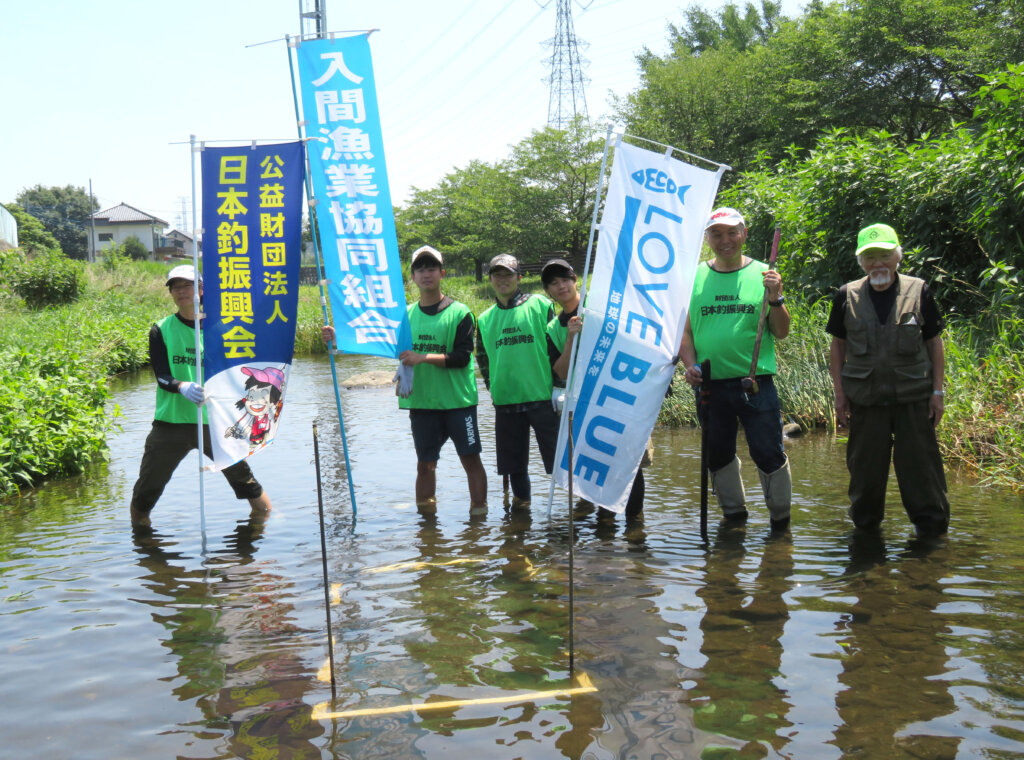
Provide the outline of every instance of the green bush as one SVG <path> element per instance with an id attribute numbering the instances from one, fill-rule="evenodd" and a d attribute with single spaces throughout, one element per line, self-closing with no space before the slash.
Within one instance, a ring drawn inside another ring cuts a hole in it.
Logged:
<path id="1" fill-rule="evenodd" d="M 46 477 L 80 473 L 88 464 L 106 457 L 106 433 L 113 426 L 105 411 L 105 404 L 109 396 L 104 375 L 95 365 L 74 355 L 55 352 L 41 355 L 12 350 L 0 351 L 0 385 L 4 388 L 5 402 L 0 408 L 0 498 L 14 494 Z"/>
<path id="2" fill-rule="evenodd" d="M 133 260 L 147 260 L 149 253 L 145 246 L 137 236 L 132 235 L 127 237 L 122 245 L 123 252 Z"/>
<path id="3" fill-rule="evenodd" d="M 61 253 L 51 251 L 26 260 L 10 269 L 8 276 L 13 291 L 24 299 L 26 305 L 31 309 L 41 309 L 51 305 L 72 303 L 80 297 L 84 288 L 84 272 L 82 263 L 69 260 Z"/>
<path id="4" fill-rule="evenodd" d="M 8 287 L 11 274 L 23 265 L 25 259 L 21 250 L 17 248 L 0 249 L 0 287 Z"/>
<path id="5" fill-rule="evenodd" d="M 125 250 L 125 245 L 112 244 L 103 249 L 98 256 L 98 264 L 106 273 L 114 273 L 122 270 L 130 259 Z"/>

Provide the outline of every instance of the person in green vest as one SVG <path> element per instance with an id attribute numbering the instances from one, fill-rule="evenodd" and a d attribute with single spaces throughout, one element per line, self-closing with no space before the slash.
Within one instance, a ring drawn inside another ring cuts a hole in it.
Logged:
<path id="1" fill-rule="evenodd" d="M 554 374 L 553 407 L 560 414 L 565 396 L 572 348 L 577 337 L 582 330 L 582 319 L 579 315 L 580 299 L 577 283 L 577 275 L 569 262 L 561 257 L 546 261 L 541 270 L 541 278 L 546 294 L 560 306 L 561 312 L 550 321 L 546 329 L 548 357 Z M 642 468 L 649 464 L 651 446 L 649 442 L 634 479 L 625 509 L 626 521 L 635 521 L 641 518 L 645 495 L 645 480 Z M 594 505 L 581 499 L 574 510 L 575 516 L 582 516 L 593 511 Z M 599 506 L 597 519 L 605 521 L 614 519 L 614 512 Z"/>
<path id="2" fill-rule="evenodd" d="M 944 345 L 940 334 L 945 324 L 930 290 L 924 280 L 896 273 L 903 256 L 896 230 L 885 224 L 873 224 L 859 231 L 855 256 L 867 276 L 843 285 L 834 297 L 826 329 L 831 336 L 830 371 L 834 383 L 837 423 L 849 426 L 847 453 L 851 520 L 858 529 L 876 531 L 883 520 L 890 461 L 894 467 L 904 508 L 920 536 L 929 537 L 947 533 L 950 513 L 944 469 L 935 431 L 944 413 Z"/>
<path id="3" fill-rule="evenodd" d="M 559 421 L 552 405 L 553 379 L 547 352 L 547 325 L 554 316 L 553 306 L 544 296 L 523 293 L 520 287 L 522 276 L 518 260 L 510 254 L 499 254 L 490 261 L 488 275 L 495 297 L 495 304 L 481 314 L 478 321 L 477 361 L 495 408 L 495 442 L 499 475 L 507 475 L 512 492 L 511 508 L 524 510 L 530 507 L 531 485 L 528 473 L 530 428 L 534 432 L 546 472 L 552 473 Z"/>
<path id="4" fill-rule="evenodd" d="M 781 413 L 774 378 L 776 370 L 775 341 L 786 338 L 790 330 L 790 316 L 784 304 L 783 283 L 780 273 L 742 253 L 748 234 L 742 215 L 733 208 L 723 207 L 714 210 L 705 224 L 705 240 L 715 257 L 698 266 L 678 358 L 686 365 L 685 380 L 694 388 L 702 424 L 708 424 L 708 464 L 715 493 L 725 521 L 744 522 L 748 516 L 736 443 L 739 425 L 743 426 L 750 455 L 755 463 L 769 511 L 771 530 L 780 534 L 790 527 L 792 488 L 790 466 L 784 449 Z M 766 326 L 755 371 L 758 393 L 746 393 L 741 380 L 750 373 L 762 302 L 766 295 L 769 307 Z M 698 391 L 703 382 L 700 364 L 707 358 L 712 364 L 706 420 Z"/>
<path id="5" fill-rule="evenodd" d="M 399 397 L 399 407 L 409 411 L 413 440 L 417 456 L 416 501 L 420 514 L 436 514 L 436 467 L 445 441 L 452 440 L 467 476 L 470 496 L 470 515 L 486 514 L 487 476 L 480 457 L 482 448 L 478 428 L 477 411 L 478 395 L 472 358 L 474 345 L 475 319 L 467 306 L 443 294 L 441 287 L 445 273 L 442 254 L 431 246 L 422 246 L 411 255 L 410 275 L 420 294 L 418 301 L 407 306 L 413 343 L 412 348 L 398 354 L 402 364 L 413 369 L 412 393 Z M 329 344 L 335 339 L 334 327 L 327 325 L 322 328 L 322 338 Z"/>
<path id="6" fill-rule="evenodd" d="M 131 523 L 137 531 L 151 528 L 150 514 L 181 460 L 193 449 L 197 448 L 197 407 L 205 403 L 205 389 L 197 383 L 198 373 L 195 345 L 195 313 L 194 290 L 197 278 L 193 265 L 179 265 L 168 273 L 166 285 L 178 310 L 151 327 L 149 335 L 149 359 L 157 381 L 157 394 L 154 421 L 145 443 L 138 479 L 134 487 L 130 507 Z M 272 509 L 269 497 L 244 460 L 221 470 L 238 499 L 248 499 L 254 517 L 264 515 Z M 204 455 L 213 459 L 207 415 L 203 410 Z M 202 275 L 198 279 L 199 296 L 202 296 Z"/>
<path id="7" fill-rule="evenodd" d="M 473 364 L 475 319 L 467 306 L 443 294 L 441 287 L 445 273 L 442 254 L 431 246 L 423 246 L 412 253 L 411 260 L 411 277 L 419 291 L 419 301 L 408 306 L 413 345 L 412 349 L 400 352 L 399 358 L 403 365 L 413 368 L 412 394 L 399 398 L 399 407 L 409 411 L 413 440 L 418 460 L 415 491 L 418 510 L 422 514 L 436 513 L 436 466 L 444 443 L 451 439 L 467 476 L 470 498 L 469 515 L 486 514 L 487 477 L 480 456 L 482 450 L 477 417 L 478 394 Z M 335 335 L 333 327 L 324 326 L 323 339 L 329 343 Z"/>

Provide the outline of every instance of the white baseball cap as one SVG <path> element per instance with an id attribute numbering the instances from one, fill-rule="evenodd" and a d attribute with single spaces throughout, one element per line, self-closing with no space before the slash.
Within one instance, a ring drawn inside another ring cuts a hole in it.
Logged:
<path id="1" fill-rule="evenodd" d="M 432 247 L 427 245 L 425 245 L 414 251 L 411 257 L 410 266 L 415 266 L 418 259 L 424 256 L 431 258 L 436 259 L 437 263 L 443 265 L 443 259 L 441 253 Z"/>
<path id="2" fill-rule="evenodd" d="M 180 265 L 171 269 L 166 280 L 165 285 L 170 285 L 171 281 L 177 279 L 182 279 L 192 282 L 196 282 L 196 277 L 195 268 L 191 265 Z M 203 284 L 202 276 L 201 273 L 198 277 L 199 284 Z"/>
<path id="3" fill-rule="evenodd" d="M 712 212 L 705 225 L 705 230 L 715 225 L 740 226 L 745 226 L 745 222 L 743 216 L 735 209 L 728 207 L 720 207 Z"/>

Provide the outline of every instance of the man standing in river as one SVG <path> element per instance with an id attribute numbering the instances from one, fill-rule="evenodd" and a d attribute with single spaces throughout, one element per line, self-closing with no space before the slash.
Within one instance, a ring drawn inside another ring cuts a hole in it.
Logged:
<path id="1" fill-rule="evenodd" d="M 789 461 L 784 450 L 780 408 L 774 378 L 776 363 L 774 342 L 788 336 L 791 318 L 784 304 L 783 285 L 780 273 L 742 253 L 747 236 L 744 219 L 736 209 L 724 207 L 714 210 L 705 225 L 705 239 L 715 256 L 698 267 L 678 357 L 686 365 L 685 380 L 696 389 L 702 385 L 700 363 L 710 358 L 712 376 L 707 420 L 698 399 L 701 424 L 708 424 L 708 464 L 716 496 L 725 520 L 743 522 L 748 517 L 736 446 L 739 423 L 743 425 L 750 454 L 757 468 L 769 511 L 772 531 L 781 532 L 789 527 L 792 489 Z M 749 374 L 762 303 L 766 295 L 769 310 L 755 374 L 758 392 L 746 393 L 741 381 Z"/>
<path id="2" fill-rule="evenodd" d="M 523 293 L 519 287 L 522 277 L 517 259 L 509 254 L 500 254 L 491 259 L 488 274 L 495 296 L 495 304 L 479 316 L 478 327 L 477 361 L 495 407 L 495 442 L 499 475 L 508 475 L 513 496 L 511 508 L 529 509 L 531 497 L 531 485 L 528 473 L 530 428 L 534 431 L 546 472 L 552 472 L 560 420 L 552 407 L 553 380 L 547 350 L 547 325 L 554 316 L 552 304 L 543 296 Z"/>
<path id="3" fill-rule="evenodd" d="M 873 224 L 858 233 L 856 255 L 866 277 L 843 285 L 835 296 L 826 329 L 833 336 L 830 351 L 830 370 L 835 390 L 835 407 L 838 424 L 849 425 L 847 461 L 849 476 L 850 517 L 857 528 L 877 531 L 884 516 L 886 487 L 891 459 L 896 473 L 903 505 L 920 536 L 935 536 L 947 532 L 950 513 L 943 465 L 935 431 L 944 411 L 944 346 L 940 334 L 944 323 L 931 293 L 924 280 L 896 273 L 903 254 L 896 231 L 886 224 Z"/>
<path id="4" fill-rule="evenodd" d="M 157 393 L 155 419 L 145 444 L 138 480 L 134 486 L 130 509 L 133 528 L 144 530 L 151 526 L 150 513 L 181 460 L 193 449 L 197 448 L 197 420 L 196 407 L 205 404 L 205 389 L 197 383 L 198 373 L 195 346 L 195 286 L 202 297 L 202 278 L 191 265 L 179 265 L 169 272 L 165 283 L 178 310 L 151 327 L 149 337 L 149 359 L 157 380 Z M 255 516 L 270 512 L 272 502 L 244 460 L 221 470 L 238 499 L 248 499 Z M 204 454 L 213 459 L 208 422 L 203 410 Z"/>
<path id="5" fill-rule="evenodd" d="M 443 444 L 451 438 L 467 476 L 470 496 L 470 515 L 486 514 L 487 477 L 480 456 L 482 448 L 478 429 L 477 412 L 478 394 L 472 358 L 474 345 L 475 320 L 467 306 L 443 294 L 441 288 L 444 273 L 442 253 L 429 246 L 423 246 L 412 253 L 411 260 L 411 276 L 420 293 L 419 301 L 408 306 L 413 347 L 398 354 L 402 364 L 413 369 L 412 393 L 399 399 L 400 408 L 409 410 L 414 445 L 417 454 L 416 501 L 420 514 L 436 513 L 436 467 Z M 325 342 L 334 341 L 334 327 L 325 326 L 322 331 Z"/>

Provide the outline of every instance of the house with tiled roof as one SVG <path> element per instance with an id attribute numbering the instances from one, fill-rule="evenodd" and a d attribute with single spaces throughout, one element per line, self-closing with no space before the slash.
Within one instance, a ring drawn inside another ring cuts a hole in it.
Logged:
<path id="1" fill-rule="evenodd" d="M 94 237 L 94 250 L 99 252 L 114 245 L 123 244 L 128 237 L 135 236 L 141 241 L 151 256 L 162 246 L 163 231 L 169 224 L 165 221 L 127 204 L 123 203 L 110 208 L 93 213 L 89 231 Z"/>
<path id="2" fill-rule="evenodd" d="M 172 258 L 181 257 L 192 258 L 194 243 L 192 236 L 185 232 L 176 229 L 175 228 L 162 237 L 162 245 L 156 252 L 159 256 L 163 256 Z M 201 253 L 202 247 L 200 242 L 200 251 Z"/>

